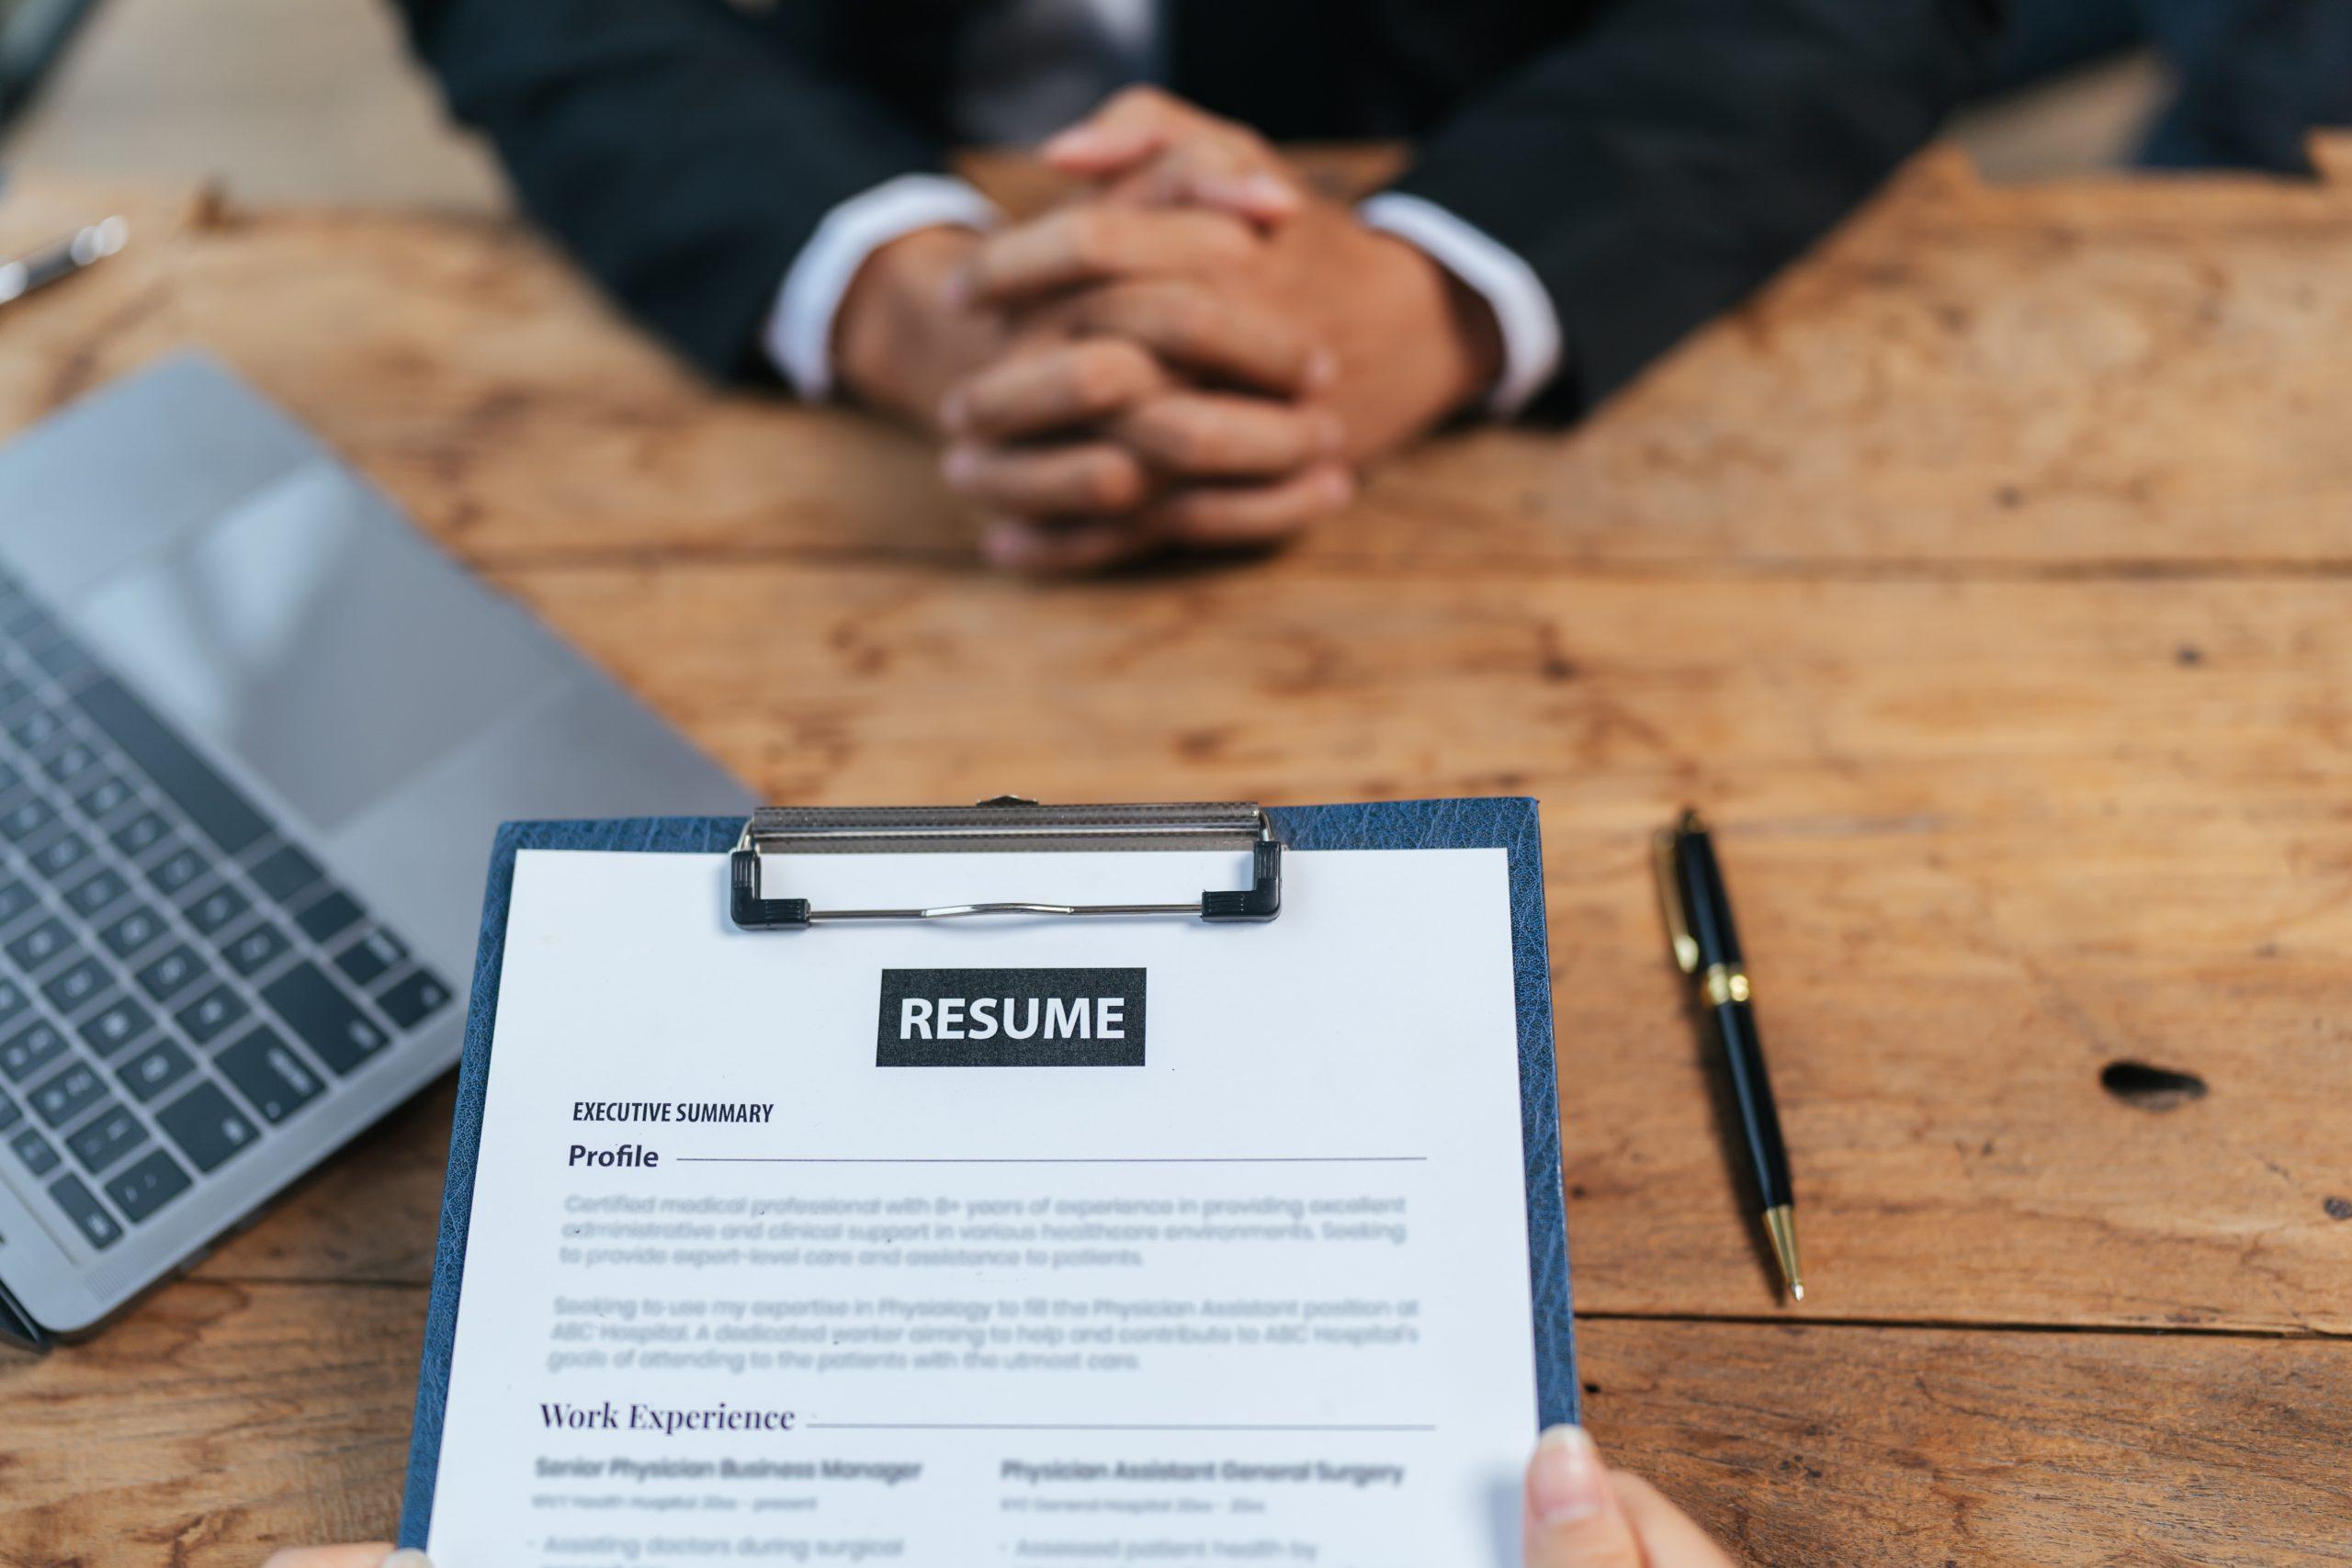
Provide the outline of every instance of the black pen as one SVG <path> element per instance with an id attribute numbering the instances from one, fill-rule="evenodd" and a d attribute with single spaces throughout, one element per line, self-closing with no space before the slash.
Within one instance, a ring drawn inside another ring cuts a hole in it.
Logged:
<path id="1" fill-rule="evenodd" d="M 1729 1067 L 1762 1204 L 1764 1224 L 1791 1296 L 1801 1302 L 1804 1297 L 1793 1218 L 1793 1199 L 1786 1152 L 1751 1003 L 1751 989 L 1727 897 L 1707 829 L 1695 811 L 1685 810 L 1675 825 L 1657 831 L 1654 849 L 1662 907 L 1676 965 L 1694 980 L 1702 999 L 1713 1017 Z"/>
<path id="2" fill-rule="evenodd" d="M 23 256 L 0 262 L 0 306 L 86 268 L 119 251 L 127 239 L 127 224 L 119 215 L 87 225 L 53 243 Z"/>

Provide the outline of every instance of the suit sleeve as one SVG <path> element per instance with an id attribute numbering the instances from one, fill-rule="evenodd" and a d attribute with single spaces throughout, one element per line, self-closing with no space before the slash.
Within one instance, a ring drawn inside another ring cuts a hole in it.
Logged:
<path id="1" fill-rule="evenodd" d="M 1541 402 L 1546 412 L 1578 412 L 1603 398 L 1702 321 L 1731 306 L 1832 225 L 1932 133 L 1978 77 L 1993 29 L 1990 0 L 1616 0 L 1589 28 L 1471 103 L 1427 141 L 1396 188 L 1442 207 L 1527 260 L 1551 298 L 1563 331 L 1563 374 Z"/>
<path id="2" fill-rule="evenodd" d="M 720 0 L 400 0 L 415 50 L 438 74 L 452 112 L 494 142 L 523 203 L 625 307 L 713 376 L 749 375 L 759 366 L 759 333 L 792 262 L 825 214 L 842 201 L 900 175 L 940 167 L 943 149 L 872 95 L 828 73 L 780 28 L 758 24 Z"/>

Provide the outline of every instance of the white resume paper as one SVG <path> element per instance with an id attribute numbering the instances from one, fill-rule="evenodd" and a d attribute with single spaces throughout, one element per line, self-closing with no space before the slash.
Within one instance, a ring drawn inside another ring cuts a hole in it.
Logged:
<path id="1" fill-rule="evenodd" d="M 696 1563 L 1125 1564 L 1302 1563 L 1419 1568 L 1516 1562 L 1518 1478 L 1536 1428 L 1537 1396 L 1506 858 L 1500 849 L 1292 852 L 1277 920 L 1229 927 L 1178 919 L 975 920 L 741 933 L 726 921 L 724 856 L 523 851 L 516 864 L 428 1546 L 437 1568 Z M 1247 885 L 1246 856 L 1159 853 L 809 856 L 773 863 L 771 882 L 823 908 L 1001 898 L 1122 901 Z"/>

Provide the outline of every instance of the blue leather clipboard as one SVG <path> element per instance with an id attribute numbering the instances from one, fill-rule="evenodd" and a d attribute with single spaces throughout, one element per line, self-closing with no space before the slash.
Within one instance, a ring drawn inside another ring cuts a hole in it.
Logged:
<path id="1" fill-rule="evenodd" d="M 1564 1211 L 1542 856 L 1536 802 L 1521 796 L 1269 808 L 1280 839 L 1295 850 L 1499 848 L 1507 852 L 1521 1069 L 1522 1136 L 1540 1423 L 1546 1426 L 1577 1419 L 1578 1404 Z M 503 825 L 494 841 L 474 971 L 419 1382 L 399 1543 L 424 1546 L 434 1498 L 516 854 L 521 849 L 714 854 L 731 850 L 743 825 L 740 818 L 664 818 L 587 821 L 518 822 Z"/>

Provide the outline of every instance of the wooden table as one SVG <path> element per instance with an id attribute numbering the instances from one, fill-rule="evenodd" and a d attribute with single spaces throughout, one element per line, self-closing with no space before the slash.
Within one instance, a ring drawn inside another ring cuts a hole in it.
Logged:
<path id="1" fill-rule="evenodd" d="M 849 413 L 710 394 L 617 323 L 575 277 L 513 229 L 412 218 L 255 213 L 151 194 L 26 188 L 0 205 L 0 243 L 125 206 L 138 239 L 105 269 L 0 316 L 0 426 L 13 427 L 176 344 L 207 345 L 325 434 L 458 555 L 522 599 L 770 797 L 796 802 L 1238 796 L 1283 802 L 1518 791 L 1544 799 L 1579 1343 L 1592 1427 L 1750 1559 L 1781 1564 L 2352 1562 L 2352 189 L 2228 178 L 1984 190 L 1952 155 L 1931 154 L 1811 259 L 1570 435 L 1485 431 L 1389 466 L 1353 511 L 1276 561 L 1043 588 L 981 572 L 920 445 Z M 92 1343 L 0 1366 L 0 1562 L 248 1564 L 273 1542 L 384 1534 L 394 1521 L 450 1104 L 446 1085 L 366 1136 L 263 1222 Z M 1662 957 L 1645 834 L 1685 800 L 1711 808 L 1742 903 L 1801 1190 L 1812 1300 L 1781 1307 L 1730 1176 L 1707 1073 Z M 2127 1063 L 2192 1075 L 2201 1090 L 2132 1095 L 2102 1085 Z"/>

